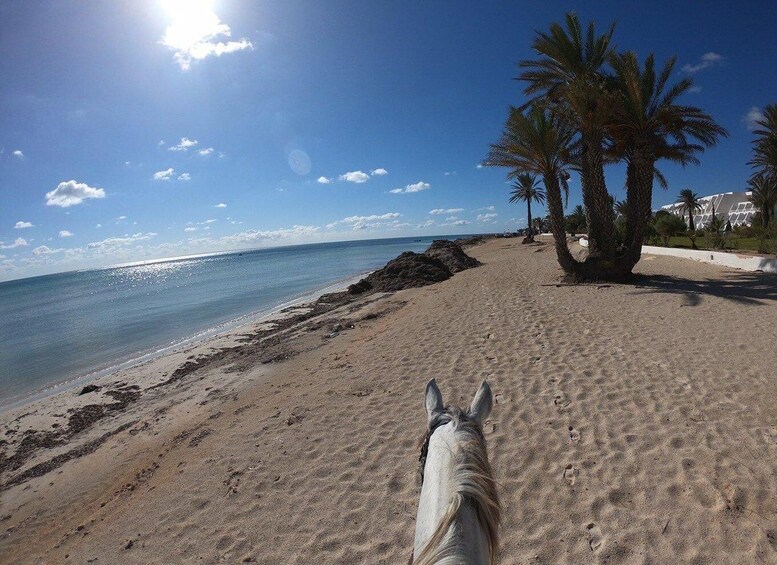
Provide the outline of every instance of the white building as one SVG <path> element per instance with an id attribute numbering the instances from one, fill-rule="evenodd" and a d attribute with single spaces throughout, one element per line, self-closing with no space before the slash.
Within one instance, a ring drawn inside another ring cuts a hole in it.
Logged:
<path id="1" fill-rule="evenodd" d="M 758 211 L 749 199 L 752 193 L 748 192 L 729 192 L 703 197 L 698 200 L 702 208 L 694 214 L 694 228 L 702 228 L 711 220 L 713 208 L 717 217 L 730 222 L 733 227 L 741 225 L 751 225 L 753 215 Z M 683 211 L 679 202 L 663 206 L 661 209 L 682 217 L 688 225 L 687 216 L 687 211 Z"/>

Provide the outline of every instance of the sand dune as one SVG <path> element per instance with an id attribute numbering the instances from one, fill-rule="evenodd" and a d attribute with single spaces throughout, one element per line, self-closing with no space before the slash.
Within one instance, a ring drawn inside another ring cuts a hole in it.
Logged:
<path id="1" fill-rule="evenodd" d="M 555 286 L 559 271 L 550 245 L 521 246 L 517 240 L 494 240 L 467 251 L 484 264 L 435 285 L 379 297 L 357 310 L 328 314 L 319 328 L 298 333 L 297 354 L 280 363 L 230 363 L 194 371 L 166 389 L 154 391 L 85 432 L 91 438 L 128 423 L 89 454 L 71 460 L 47 473 L 3 490 L 0 559 L 4 563 L 404 563 L 411 553 L 418 489 L 416 483 L 417 444 L 425 425 L 422 394 L 425 381 L 435 376 L 446 398 L 466 405 L 482 379 L 490 381 L 497 401 L 485 430 L 505 512 L 501 534 L 503 563 L 777 563 L 777 348 L 777 277 L 735 272 L 678 259 L 646 256 L 637 270 L 659 276 L 633 286 L 609 285 Z M 72 391 L 2 417 L 0 433 L 55 421 L 75 402 L 87 402 Z M 192 356 L 233 342 L 234 335 L 111 378 L 150 387 Z M 50 457 L 44 450 L 25 466 Z"/>

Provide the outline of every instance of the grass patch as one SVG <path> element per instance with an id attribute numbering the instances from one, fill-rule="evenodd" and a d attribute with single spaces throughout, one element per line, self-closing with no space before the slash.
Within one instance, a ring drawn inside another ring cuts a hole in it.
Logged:
<path id="1" fill-rule="evenodd" d="M 738 251 L 758 252 L 759 246 L 759 239 L 755 237 L 740 237 L 733 234 L 727 238 L 725 250 Z M 692 245 L 690 239 L 686 236 L 674 236 L 669 238 L 669 243 L 668 247 L 677 248 L 682 248 L 691 249 Z M 696 244 L 699 249 L 711 249 L 707 243 L 705 236 L 696 238 Z M 651 244 L 663 246 L 663 242 L 659 240 L 656 242 L 651 242 Z"/>

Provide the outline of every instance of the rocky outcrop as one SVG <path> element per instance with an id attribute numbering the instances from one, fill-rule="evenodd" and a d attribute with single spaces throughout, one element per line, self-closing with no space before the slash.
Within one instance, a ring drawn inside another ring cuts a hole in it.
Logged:
<path id="1" fill-rule="evenodd" d="M 459 245 L 454 242 L 447 240 L 435 240 L 431 245 L 423 254 L 427 256 L 438 259 L 445 265 L 452 274 L 471 268 L 479 266 L 480 262 L 466 254 Z"/>
<path id="2" fill-rule="evenodd" d="M 459 245 L 453 242 L 445 240 L 437 240 L 423 253 L 406 252 L 387 263 L 385 267 L 374 272 L 348 288 L 348 294 L 360 294 L 368 291 L 391 292 L 404 289 L 424 286 L 446 280 L 458 272 L 480 265 L 477 260 L 465 254 Z"/>

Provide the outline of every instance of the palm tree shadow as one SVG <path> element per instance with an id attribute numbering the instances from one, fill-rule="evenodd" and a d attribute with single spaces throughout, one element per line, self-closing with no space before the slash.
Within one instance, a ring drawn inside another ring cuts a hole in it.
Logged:
<path id="1" fill-rule="evenodd" d="M 634 281 L 635 294 L 678 294 L 684 297 L 684 306 L 698 306 L 704 298 L 710 296 L 733 301 L 746 305 L 765 305 L 771 301 L 777 301 L 777 275 L 760 272 L 739 272 L 735 273 L 726 273 L 723 278 L 715 279 L 695 280 L 669 275 L 636 275 Z"/>

